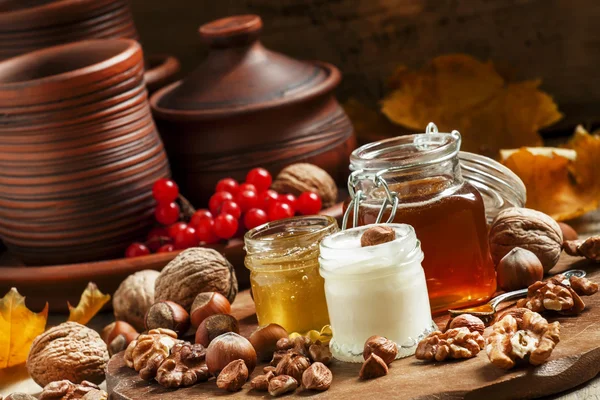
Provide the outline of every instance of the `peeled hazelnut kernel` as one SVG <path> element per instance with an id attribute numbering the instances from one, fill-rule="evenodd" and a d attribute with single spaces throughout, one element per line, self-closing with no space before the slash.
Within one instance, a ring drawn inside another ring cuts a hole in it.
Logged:
<path id="1" fill-rule="evenodd" d="M 451 319 L 447 328 L 448 329 L 464 327 L 468 328 L 470 332 L 479 332 L 482 336 L 485 329 L 485 325 L 483 321 L 479 318 L 470 314 L 463 314 Z"/>
<path id="2" fill-rule="evenodd" d="M 535 254 L 519 247 L 515 247 L 501 259 L 497 267 L 497 278 L 498 286 L 504 290 L 509 291 L 526 288 L 532 284 L 542 279 L 544 271 L 542 264 Z"/>
<path id="3" fill-rule="evenodd" d="M 332 358 L 332 354 L 327 344 L 323 344 L 318 340 L 309 347 L 309 355 L 310 359 L 314 362 L 319 362 L 325 365 L 327 365 L 331 362 Z"/>
<path id="4" fill-rule="evenodd" d="M 201 324 L 203 320 L 212 315 L 221 314 L 229 314 L 231 310 L 230 304 L 226 297 L 217 292 L 204 292 L 197 295 L 191 307 L 191 311 L 190 313 L 192 326 L 196 328 Z"/>
<path id="5" fill-rule="evenodd" d="M 219 373 L 216 383 L 217 387 L 231 392 L 235 392 L 240 390 L 247 380 L 249 375 L 249 372 L 245 364 L 244 360 L 239 359 L 231 362 Z"/>
<path id="6" fill-rule="evenodd" d="M 249 339 L 256 351 L 259 360 L 266 361 L 271 360 L 276 349 L 277 341 L 283 338 L 288 338 L 288 333 L 284 328 L 277 324 L 273 323 L 263 327 L 260 327 L 252 333 Z"/>
<path id="7" fill-rule="evenodd" d="M 371 354 L 363 364 L 360 371 L 359 375 L 360 379 L 364 380 L 377 378 L 388 374 L 388 367 L 384 361 L 379 357 L 375 354 Z"/>
<path id="8" fill-rule="evenodd" d="M 101 335 L 102 340 L 108 345 L 119 335 L 123 335 L 126 340 L 127 344 L 136 339 L 139 334 L 133 326 L 124 321 L 117 321 L 108 325 L 102 330 Z"/>
<path id="9" fill-rule="evenodd" d="M 266 374 L 269 372 L 273 372 L 273 374 L 276 370 L 276 367 L 274 366 L 268 365 L 264 367 L 263 368 L 263 373 Z"/>
<path id="10" fill-rule="evenodd" d="M 217 314 L 207 318 L 201 323 L 196 332 L 195 339 L 195 343 L 202 345 L 207 348 L 213 339 L 225 333 L 230 332 L 239 333 L 239 324 L 236 318 L 227 314 Z"/>
<path id="11" fill-rule="evenodd" d="M 328 390 L 331 385 L 333 378 L 332 372 L 324 364 L 319 362 L 314 362 L 309 368 L 305 370 L 302 376 L 302 383 L 304 387 L 309 390 L 314 390 L 323 391 Z"/>
<path id="12" fill-rule="evenodd" d="M 396 343 L 382 336 L 374 335 L 367 339 L 364 347 L 363 354 L 363 358 L 366 360 L 373 354 L 377 355 L 379 359 L 380 358 L 388 365 L 392 363 L 395 359 L 398 353 L 398 349 Z"/>
<path id="13" fill-rule="evenodd" d="M 564 242 L 565 241 L 574 240 L 578 240 L 578 235 L 576 231 L 569 225 L 563 222 L 558 222 L 558 226 L 559 225 L 562 232 Z"/>
<path id="14" fill-rule="evenodd" d="M 281 375 L 273 378 L 269 381 L 268 390 L 269 394 L 273 396 L 279 396 L 289 392 L 292 392 L 296 390 L 298 386 L 297 380 L 290 376 L 286 375 Z"/>
<path id="15" fill-rule="evenodd" d="M 252 389 L 256 390 L 257 391 L 268 391 L 268 385 L 270 380 L 275 377 L 274 372 L 270 371 L 268 371 L 263 375 L 259 375 L 252 379 L 251 383 L 250 384 Z"/>
<path id="16" fill-rule="evenodd" d="M 395 240 L 395 231 L 390 227 L 383 225 L 374 225 L 366 230 L 361 237 L 361 247 L 373 246 L 389 242 Z"/>
<path id="17" fill-rule="evenodd" d="M 243 360 L 248 370 L 249 376 L 256 367 L 257 359 L 256 353 L 251 343 L 245 338 L 234 332 L 227 332 L 215 338 L 208 347 L 206 353 L 206 363 L 209 373 L 216 376 L 231 362 L 237 360 Z"/>
<path id="18" fill-rule="evenodd" d="M 187 331 L 190 325 L 189 315 L 185 309 L 177 303 L 170 301 L 160 301 L 151 306 L 146 315 L 145 321 L 146 329 L 149 330 L 160 328 L 169 329 L 175 331 L 179 336 Z"/>
<path id="19" fill-rule="evenodd" d="M 302 381 L 302 375 L 306 369 L 310 366 L 310 360 L 299 353 L 293 350 L 287 353 L 282 359 L 279 363 L 276 368 L 275 375 L 287 375 L 291 376 L 298 381 Z"/>

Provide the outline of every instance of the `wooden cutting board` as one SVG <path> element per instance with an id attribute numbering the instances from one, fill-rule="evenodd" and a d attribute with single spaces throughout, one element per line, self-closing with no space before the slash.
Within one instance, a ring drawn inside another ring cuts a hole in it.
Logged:
<path id="1" fill-rule="evenodd" d="M 587 306 L 583 314 L 576 317 L 546 316 L 551 321 L 558 320 L 561 324 L 561 340 L 548 362 L 539 367 L 523 366 L 507 372 L 495 367 L 489 362 L 484 350 L 473 359 L 443 363 L 430 363 L 419 361 L 412 356 L 393 363 L 387 376 L 369 381 L 361 381 L 357 378 L 361 365 L 335 362 L 330 366 L 335 378 L 330 389 L 322 393 L 309 392 L 298 390 L 293 396 L 305 396 L 310 395 L 320 398 L 344 399 L 387 398 L 410 399 L 484 399 L 489 400 L 523 398 L 534 398 L 553 394 L 572 388 L 591 379 L 600 372 L 600 294 L 583 298 Z M 126 367 L 121 353 L 110 360 L 107 369 L 107 388 L 113 400 L 178 400 L 184 398 L 196 400 L 228 396 L 236 398 L 250 396 L 270 398 L 269 394 L 250 391 L 248 382 L 240 392 L 230 394 L 218 389 L 213 380 L 188 388 L 173 390 L 163 388 L 155 382 L 143 382 L 134 371 Z M 233 314 L 240 320 L 241 334 L 247 336 L 256 328 L 256 320 L 252 301 L 247 291 L 240 294 L 233 305 Z M 571 268 L 585 269 L 592 280 L 600 282 L 600 266 L 565 255 L 553 272 L 557 272 Z M 436 323 L 441 327 L 445 326 L 448 316 L 436 317 Z M 253 376 L 261 374 L 262 364 L 254 371 Z"/>

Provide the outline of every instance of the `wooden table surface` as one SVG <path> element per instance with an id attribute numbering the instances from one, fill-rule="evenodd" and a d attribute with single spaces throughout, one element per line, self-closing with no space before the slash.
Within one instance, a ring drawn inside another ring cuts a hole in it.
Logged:
<path id="1" fill-rule="evenodd" d="M 14 368 L 9 370 L 0 371 L 0 396 L 5 396 L 15 391 L 20 391 L 32 394 L 38 394 L 41 389 L 28 377 L 24 368 Z M 600 374 L 586 383 L 568 391 L 555 395 L 543 398 L 545 399 L 562 400 L 573 400 L 596 399 L 600 398 Z M 593 234 L 600 233 L 600 211 L 589 214 L 570 223 L 578 230 L 582 236 L 588 236 Z M 108 313 L 100 313 L 87 325 L 99 331 L 113 320 L 112 314 Z M 60 314 L 51 314 L 48 323 L 49 326 L 58 324 L 66 320 L 66 315 Z"/>

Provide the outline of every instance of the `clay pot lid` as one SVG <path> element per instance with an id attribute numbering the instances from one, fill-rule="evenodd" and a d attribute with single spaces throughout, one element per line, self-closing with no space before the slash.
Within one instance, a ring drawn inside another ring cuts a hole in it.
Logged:
<path id="1" fill-rule="evenodd" d="M 161 89 L 152 97 L 151 104 L 155 112 L 162 117 L 180 119 L 213 118 L 227 116 L 286 105 L 313 97 L 330 91 L 340 82 L 340 72 L 333 66 L 325 63 L 299 61 L 264 48 L 258 38 L 263 25 L 260 17 L 256 15 L 240 15 L 217 20 L 201 26 L 199 30 L 202 40 L 211 47 L 206 59 L 186 79 Z"/>

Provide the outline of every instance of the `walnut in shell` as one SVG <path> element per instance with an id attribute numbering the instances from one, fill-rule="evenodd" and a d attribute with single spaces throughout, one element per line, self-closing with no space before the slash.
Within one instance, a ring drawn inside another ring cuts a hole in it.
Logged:
<path id="1" fill-rule="evenodd" d="M 214 249 L 206 248 L 190 248 L 181 253 L 164 268 L 156 280 L 155 285 L 155 301 L 170 300 L 182 306 L 189 312 L 192 304 L 198 293 L 205 292 L 216 292 L 220 293 L 233 303 L 238 291 L 237 280 L 234 269 L 227 259 Z"/>
<path id="2" fill-rule="evenodd" d="M 502 258 L 516 246 L 532 252 L 539 258 L 546 273 L 555 266 L 561 254 L 563 240 L 561 228 L 556 221 L 544 213 L 532 209 L 512 207 L 501 211 L 493 222 L 489 232 L 490 251 L 495 265 L 499 263 Z"/>
<path id="3" fill-rule="evenodd" d="M 524 360 L 533 365 L 540 365 L 548 359 L 556 345 L 560 340 L 560 326 L 559 322 L 548 323 L 542 316 L 535 312 L 525 311 L 520 322 L 508 314 L 492 326 L 493 331 L 486 340 L 486 352 L 491 363 L 500 368 L 507 369 L 514 367 L 519 360 Z"/>
<path id="4" fill-rule="evenodd" d="M 34 339 L 27 361 L 27 370 L 34 381 L 42 387 L 54 381 L 67 380 L 77 384 L 86 381 L 98 384 L 104 380 L 105 374 L 105 368 L 109 358 L 107 346 L 97 332 L 85 326 L 75 322 L 66 322 L 49 329 Z"/>
<path id="5" fill-rule="evenodd" d="M 186 343 L 177 343 L 171 350 L 170 356 L 162 362 L 157 372 L 156 379 L 158 383 L 165 387 L 174 388 L 190 386 L 200 382 L 207 381 L 210 377 L 205 360 L 206 350 L 202 345 Z"/>
<path id="6" fill-rule="evenodd" d="M 149 270 L 141 270 L 129 276 L 120 284 L 113 297 L 113 306 L 115 319 L 127 322 L 140 332 L 145 330 L 144 318 L 148 310 L 154 303 L 154 295 L 155 281 L 159 275 L 159 271 Z"/>
<path id="7" fill-rule="evenodd" d="M 475 357 L 484 346 L 485 342 L 481 335 L 477 330 L 472 332 L 466 327 L 450 328 L 444 332 L 438 331 L 433 332 L 419 342 L 416 350 L 415 357 L 421 360 L 428 360 L 443 361 L 447 359 L 462 359 Z"/>
<path id="8" fill-rule="evenodd" d="M 334 205 L 337 200 L 338 194 L 337 185 L 331 176 L 324 170 L 312 164 L 306 163 L 297 163 L 284 168 L 277 176 L 271 187 L 279 193 L 290 193 L 297 196 L 306 191 L 312 191 L 319 195 L 322 201 L 322 206 L 326 208 Z"/>
<path id="9" fill-rule="evenodd" d="M 164 360 L 168 357 L 173 346 L 178 343 L 176 332 L 166 329 L 159 328 L 151 330 L 146 334 L 142 334 L 135 340 L 130 343 L 125 352 L 124 359 L 127 366 L 139 372 L 142 379 L 149 380 L 155 377 L 160 366 Z"/>
<path id="10" fill-rule="evenodd" d="M 94 392 L 99 392 L 97 393 L 92 393 L 102 397 L 107 398 L 107 394 L 96 385 L 88 381 L 84 381 L 79 384 L 75 384 L 67 380 L 62 380 L 49 383 L 49 384 L 44 387 L 42 392 L 39 397 L 39 400 L 72 400 L 81 399 L 85 396 Z"/>

